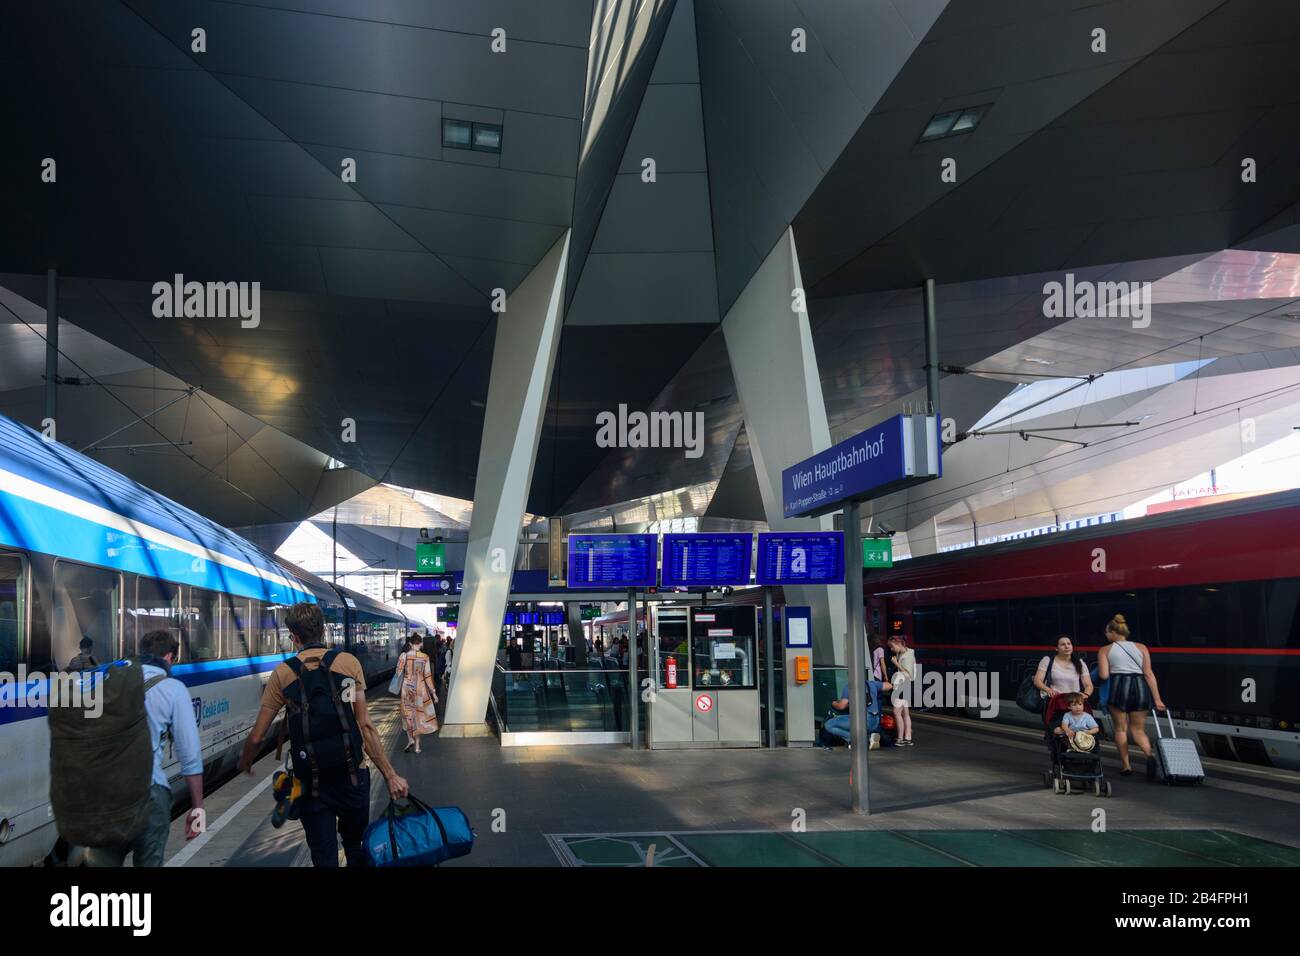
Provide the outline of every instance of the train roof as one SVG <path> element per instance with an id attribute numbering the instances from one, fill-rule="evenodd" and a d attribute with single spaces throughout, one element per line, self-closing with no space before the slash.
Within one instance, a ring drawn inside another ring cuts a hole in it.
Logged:
<path id="1" fill-rule="evenodd" d="M 876 579 L 887 578 L 894 572 L 904 574 L 909 571 L 968 561 L 982 561 L 991 557 L 1088 540 L 1140 533 L 1268 512 L 1300 509 L 1300 490 L 1288 490 L 1114 522 L 1108 522 L 1082 528 L 987 544 L 909 559 L 897 563 L 892 569 L 868 572 Z"/>
<path id="2" fill-rule="evenodd" d="M 251 543 L 218 524 L 65 445 L 45 439 L 34 430 L 0 414 L 0 544 L 116 568 L 179 583 L 187 583 L 285 604 L 313 598 L 286 568 Z"/>

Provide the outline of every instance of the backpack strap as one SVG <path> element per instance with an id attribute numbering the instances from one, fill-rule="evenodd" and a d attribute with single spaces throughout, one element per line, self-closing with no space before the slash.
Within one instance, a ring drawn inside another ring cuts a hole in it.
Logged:
<path id="1" fill-rule="evenodd" d="M 303 665 L 301 659 L 296 655 L 284 661 L 297 677 L 300 713 L 304 741 L 311 770 L 311 796 L 315 797 L 319 796 L 319 772 L 310 732 L 309 709 L 305 686 L 302 679 L 303 671 Z"/>
<path id="2" fill-rule="evenodd" d="M 168 678 L 168 674 L 164 673 L 150 678 L 144 683 L 143 688 L 145 694 L 155 686 Z"/>
<path id="3" fill-rule="evenodd" d="M 350 724 L 342 701 L 330 676 L 330 669 L 334 661 L 341 652 L 337 649 L 333 649 L 326 652 L 321 659 L 321 665 L 325 673 L 325 682 L 329 689 L 341 727 L 345 758 L 350 783 L 355 787 L 358 782 L 356 771 L 356 762 L 351 748 Z"/>

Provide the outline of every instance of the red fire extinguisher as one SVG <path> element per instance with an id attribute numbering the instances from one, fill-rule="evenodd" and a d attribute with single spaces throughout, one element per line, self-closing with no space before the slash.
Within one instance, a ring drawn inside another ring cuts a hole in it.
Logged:
<path id="1" fill-rule="evenodd" d="M 674 657 L 668 657 L 666 664 L 666 688 L 674 690 L 677 686 L 677 663 Z"/>

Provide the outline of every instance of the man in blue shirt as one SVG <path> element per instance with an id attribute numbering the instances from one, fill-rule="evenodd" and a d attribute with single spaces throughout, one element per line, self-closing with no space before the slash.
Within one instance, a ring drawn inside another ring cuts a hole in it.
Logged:
<path id="1" fill-rule="evenodd" d="M 869 749 L 879 749 L 880 743 L 879 735 L 881 710 L 881 692 L 893 690 L 889 682 L 867 679 L 866 684 L 867 701 L 866 720 L 866 728 L 869 735 Z M 850 691 L 846 684 L 840 691 L 839 699 L 831 702 L 831 708 L 840 714 L 824 722 L 823 733 L 841 738 L 847 745 L 851 740 L 850 721 Z"/>
<path id="2" fill-rule="evenodd" d="M 178 648 L 178 641 L 167 630 L 154 630 L 140 638 L 140 656 L 145 684 L 145 704 L 154 753 L 150 798 L 149 820 L 144 830 L 130 845 L 87 849 L 86 865 L 103 867 L 122 866 L 127 853 L 134 853 L 133 865 L 137 867 L 162 866 L 171 820 L 172 792 L 164 769 L 165 743 L 170 738 L 187 784 L 192 806 L 186 820 L 186 840 L 192 839 L 202 832 L 204 815 L 203 790 L 203 768 L 198 727 L 188 690 L 182 682 L 168 676 Z"/>

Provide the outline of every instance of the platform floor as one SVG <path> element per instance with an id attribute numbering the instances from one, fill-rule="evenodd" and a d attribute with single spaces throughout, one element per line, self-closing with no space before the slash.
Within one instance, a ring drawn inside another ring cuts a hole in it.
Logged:
<path id="1" fill-rule="evenodd" d="M 1106 761 L 1115 796 L 1057 795 L 1042 785 L 1046 748 L 1031 732 L 950 718 L 918 715 L 915 748 L 871 752 L 871 817 L 848 811 L 848 751 L 811 748 L 766 750 L 633 752 L 624 746 L 502 748 L 495 738 L 426 740 L 422 755 L 393 753 L 393 762 L 424 802 L 463 807 L 478 833 L 474 853 L 449 866 L 644 865 L 649 846 L 655 846 L 655 865 L 1103 865 L 1200 866 L 1300 865 L 1300 775 L 1208 760 L 1204 786 L 1175 788 L 1147 782 L 1140 771 L 1123 779 L 1111 749 Z M 183 848 L 178 824 L 173 827 L 169 865 L 295 866 L 309 864 L 297 823 L 275 830 L 268 823 L 272 802 L 265 785 L 273 760 L 261 761 L 256 779 L 240 778 L 209 800 L 209 821 L 224 822 L 201 846 Z M 373 711 L 392 754 L 403 741 L 394 699 L 379 693 Z M 372 815 L 381 812 L 388 799 L 376 774 Z M 1093 832 L 1096 809 L 1105 810 L 1105 833 Z"/>

